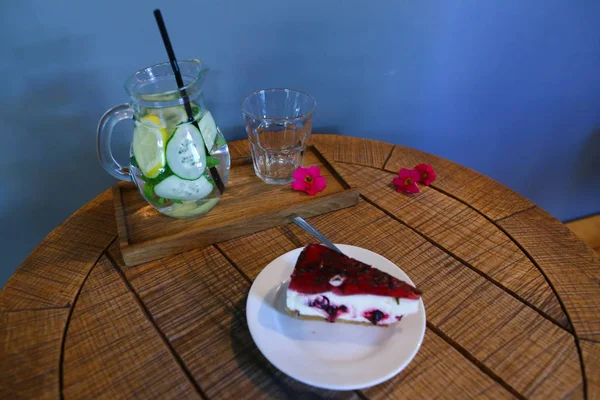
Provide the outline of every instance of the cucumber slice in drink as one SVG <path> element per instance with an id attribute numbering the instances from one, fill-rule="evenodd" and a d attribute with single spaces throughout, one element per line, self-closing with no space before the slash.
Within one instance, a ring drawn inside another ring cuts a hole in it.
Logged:
<path id="1" fill-rule="evenodd" d="M 206 213 L 209 210 L 214 207 L 219 200 L 218 198 L 210 198 L 212 199 L 207 199 L 205 203 L 198 207 L 195 203 L 174 204 L 171 211 L 165 212 L 170 216 L 176 218 L 189 218 Z"/>
<path id="2" fill-rule="evenodd" d="M 166 145 L 166 160 L 173 173 L 180 178 L 188 180 L 195 180 L 199 178 L 206 168 L 206 153 L 203 140 L 199 130 L 191 124 L 179 125 Z"/>
<path id="3" fill-rule="evenodd" d="M 210 151 L 212 151 L 214 146 L 216 137 L 218 132 L 216 124 L 212 115 L 210 111 L 206 111 L 204 115 L 198 124 L 204 140 L 206 144 L 206 148 Z"/>
<path id="4" fill-rule="evenodd" d="M 154 193 L 158 196 L 164 198 L 178 200 L 196 200 L 204 198 L 212 192 L 214 187 L 213 183 L 207 179 L 205 175 L 203 175 L 198 179 L 192 181 L 182 179 L 174 175 L 165 179 L 154 187 Z"/>

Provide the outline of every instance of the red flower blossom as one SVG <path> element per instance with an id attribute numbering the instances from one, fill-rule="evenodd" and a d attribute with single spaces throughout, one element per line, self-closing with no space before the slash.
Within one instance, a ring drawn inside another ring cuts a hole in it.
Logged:
<path id="1" fill-rule="evenodd" d="M 313 166 L 306 168 L 298 167 L 293 174 L 294 180 L 291 184 L 293 189 L 299 191 L 303 191 L 311 195 L 315 195 L 326 188 L 326 181 L 325 177 L 321 176 L 319 167 L 315 166 Z"/>
<path id="2" fill-rule="evenodd" d="M 414 167 L 414 171 L 415 169 L 420 175 L 419 182 L 424 184 L 428 187 L 436 178 L 436 174 L 432 166 L 427 164 L 419 164 Z"/>
<path id="3" fill-rule="evenodd" d="M 398 177 L 394 178 L 393 183 L 395 185 L 398 192 L 419 193 L 420 190 L 417 184 L 420 178 L 420 175 L 418 171 L 401 168 L 398 174 Z"/>

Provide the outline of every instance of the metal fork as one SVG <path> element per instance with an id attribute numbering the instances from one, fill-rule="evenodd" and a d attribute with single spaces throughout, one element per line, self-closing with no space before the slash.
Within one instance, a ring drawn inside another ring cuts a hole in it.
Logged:
<path id="1" fill-rule="evenodd" d="M 327 238 L 301 217 L 296 214 L 292 214 L 290 217 L 292 221 L 297 225 L 316 238 L 329 248 L 342 254 L 342 251 L 331 242 Z"/>

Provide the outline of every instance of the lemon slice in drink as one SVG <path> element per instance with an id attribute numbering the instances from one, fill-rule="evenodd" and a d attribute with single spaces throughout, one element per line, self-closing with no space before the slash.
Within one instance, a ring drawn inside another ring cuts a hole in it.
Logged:
<path id="1" fill-rule="evenodd" d="M 146 110 L 148 114 L 159 118 L 166 123 L 167 126 L 175 126 L 181 123 L 184 123 L 188 121 L 188 116 L 184 105 L 179 105 L 165 108 L 150 108 Z M 203 110 L 194 103 L 191 103 L 192 110 L 195 119 L 199 119 Z"/>
<path id="2" fill-rule="evenodd" d="M 132 147 L 134 155 L 140 169 L 145 176 L 149 178 L 153 178 L 159 175 L 166 163 L 165 152 L 165 148 L 168 137 L 165 125 L 161 119 L 154 115 L 148 115 L 143 117 L 135 124 Z"/>

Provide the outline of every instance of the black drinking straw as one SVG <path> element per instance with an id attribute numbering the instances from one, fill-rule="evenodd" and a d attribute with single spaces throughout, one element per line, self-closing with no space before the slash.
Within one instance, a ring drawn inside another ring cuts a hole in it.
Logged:
<path id="1" fill-rule="evenodd" d="M 188 118 L 188 122 L 191 122 L 200 131 L 198 124 L 193 115 L 189 100 L 181 74 L 178 63 L 173 50 L 162 15 L 159 9 L 154 9 L 154 15 L 164 43 L 176 80 L 178 87 L 180 90 L 184 101 L 184 105 Z M 223 194 L 224 190 L 224 186 L 220 176 L 215 167 L 212 167 L 208 169 L 220 193 Z M 205 149 L 210 156 L 210 150 L 204 142 Z"/>

